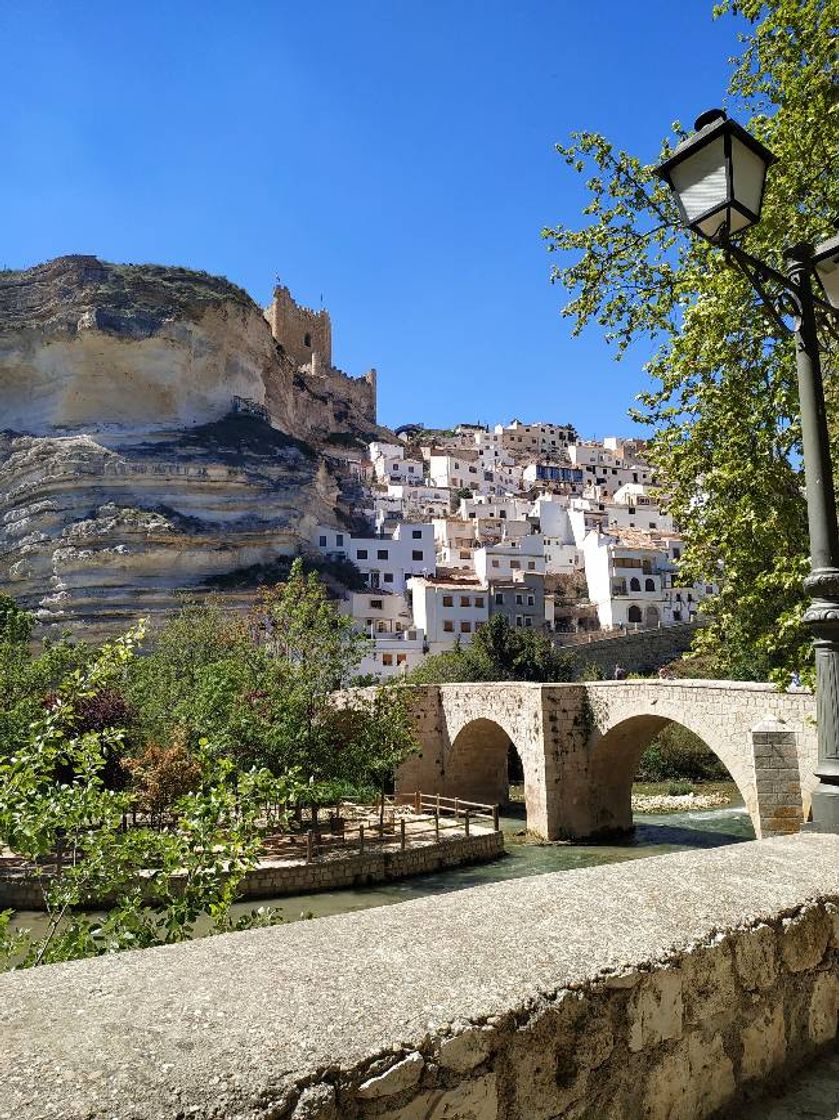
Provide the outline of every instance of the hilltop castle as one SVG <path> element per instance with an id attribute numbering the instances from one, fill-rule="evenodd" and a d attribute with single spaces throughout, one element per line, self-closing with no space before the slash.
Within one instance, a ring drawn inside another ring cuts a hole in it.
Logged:
<path id="1" fill-rule="evenodd" d="M 294 365 L 314 395 L 337 401 L 345 401 L 362 417 L 371 423 L 376 424 L 376 390 L 377 371 L 373 368 L 359 378 L 350 377 L 332 364 L 332 329 L 330 316 L 326 308 L 318 311 L 299 305 L 293 298 L 288 288 L 278 283 L 274 290 L 272 301 L 264 312 L 274 338 Z"/>

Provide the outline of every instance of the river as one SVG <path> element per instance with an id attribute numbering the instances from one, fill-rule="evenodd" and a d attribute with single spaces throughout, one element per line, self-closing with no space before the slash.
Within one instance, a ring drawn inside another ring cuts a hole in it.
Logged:
<path id="1" fill-rule="evenodd" d="M 233 907 L 234 916 L 247 913 L 260 906 L 278 908 L 287 922 L 361 910 L 505 880 L 640 858 L 682 850 L 714 847 L 754 839 L 754 830 L 744 806 L 734 806 L 710 810 L 696 810 L 658 815 L 636 813 L 634 834 L 621 842 L 579 844 L 526 842 L 518 835 L 524 828 L 524 810 L 522 805 L 519 814 L 501 817 L 506 844 L 506 855 L 489 863 L 428 874 L 388 884 L 242 903 Z M 12 927 L 31 930 L 37 937 L 46 927 L 44 913 L 21 911 L 14 915 Z M 204 932 L 199 922 L 198 933 Z"/>
<path id="2" fill-rule="evenodd" d="M 754 839 L 755 834 L 749 817 L 743 805 L 711 810 L 697 810 L 659 815 L 636 814 L 634 835 L 621 842 L 590 844 L 554 843 L 522 843 L 516 833 L 524 828 L 523 816 L 505 816 L 501 821 L 506 843 L 506 855 L 490 863 L 448 870 L 387 884 L 240 904 L 235 907 L 236 912 L 248 912 L 258 905 L 275 906 L 281 910 L 286 921 L 356 911 L 509 879 L 595 866 L 682 850 L 714 847 Z"/>

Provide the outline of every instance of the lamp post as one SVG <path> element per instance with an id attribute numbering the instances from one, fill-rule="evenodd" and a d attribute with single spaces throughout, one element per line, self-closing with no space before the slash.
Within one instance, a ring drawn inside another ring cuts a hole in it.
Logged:
<path id="1" fill-rule="evenodd" d="M 776 157 L 719 109 L 702 114 L 695 123 L 696 133 L 685 139 L 655 171 L 672 189 L 684 224 L 698 235 L 723 249 L 729 262 L 750 281 L 779 327 L 789 330 L 768 291 L 770 285 L 779 286 L 793 313 L 809 532 L 811 571 L 803 583 L 812 599 L 803 619 L 814 635 L 816 686 L 819 784 L 812 797 L 813 829 L 839 833 L 839 536 L 817 330 L 817 312 L 836 322 L 839 317 L 839 235 L 817 246 L 798 244 L 786 250 L 786 273 L 779 272 L 747 253 L 731 239 L 759 220 L 767 172 Z M 813 280 L 819 285 L 819 295 L 813 292 Z"/>

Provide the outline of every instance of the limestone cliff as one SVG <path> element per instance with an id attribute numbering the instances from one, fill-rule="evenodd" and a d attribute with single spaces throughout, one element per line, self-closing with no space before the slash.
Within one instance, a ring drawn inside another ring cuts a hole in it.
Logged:
<path id="1" fill-rule="evenodd" d="M 201 589 L 237 571 L 271 563 L 300 551 L 316 523 L 350 524 L 353 514 L 341 495 L 348 484 L 338 460 L 328 453 L 330 435 L 340 431 L 363 435 L 381 431 L 352 404 L 313 394 L 250 296 L 225 280 L 177 268 L 105 264 L 92 257 L 64 257 L 23 272 L 0 274 L 0 586 L 36 612 L 46 627 L 88 623 L 97 634 L 115 630 L 139 615 L 154 615 L 172 608 L 179 588 Z M 247 592 L 227 592 L 234 601 L 245 601 Z"/>

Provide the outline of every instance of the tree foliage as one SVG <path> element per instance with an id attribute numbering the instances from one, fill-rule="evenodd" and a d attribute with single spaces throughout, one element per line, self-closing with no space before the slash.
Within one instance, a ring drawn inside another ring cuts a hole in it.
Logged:
<path id="1" fill-rule="evenodd" d="M 410 683 L 451 683 L 473 681 L 498 681 L 509 680 L 543 682 L 569 681 L 573 678 L 574 662 L 571 656 L 556 649 L 548 636 L 536 630 L 511 627 L 504 616 L 496 615 L 477 631 L 468 645 L 458 645 L 452 650 L 426 658 L 409 676 Z"/>
<path id="2" fill-rule="evenodd" d="M 722 253 L 679 228 L 676 210 L 667 188 L 656 179 L 648 162 L 592 132 L 580 132 L 556 149 L 572 169 L 585 177 L 589 197 L 583 226 L 544 229 L 549 250 L 564 255 L 551 277 L 571 294 L 562 312 L 573 320 L 575 334 L 591 323 L 600 327 L 620 358 L 635 342 L 655 348 L 646 368 L 654 384 L 640 395 L 635 417 L 655 427 L 651 453 L 665 497 L 686 538 L 680 578 L 715 583 L 723 572 L 720 593 L 706 604 L 710 624 L 698 638 L 698 650 L 713 653 L 718 674 L 738 678 L 783 678 L 810 665 L 809 643 L 801 622 L 807 546 L 794 351 L 790 337 L 778 328 L 747 281 L 724 260 Z M 745 235 L 745 248 L 768 264 L 783 269 L 783 249 L 801 240 L 824 240 L 839 209 L 836 138 L 839 109 L 835 55 L 836 0 L 725 0 L 713 14 L 744 17 L 749 28 L 733 66 L 728 93 L 728 110 L 779 157 L 770 174 L 761 221 Z M 825 372 L 830 380 L 836 369 L 836 344 L 826 336 Z M 686 133 L 677 121 L 660 152 L 665 156 Z M 828 400 L 836 398 L 829 380 Z"/>

